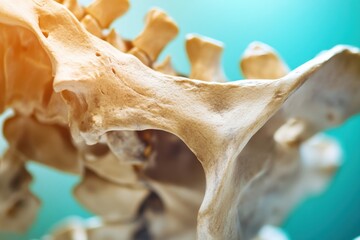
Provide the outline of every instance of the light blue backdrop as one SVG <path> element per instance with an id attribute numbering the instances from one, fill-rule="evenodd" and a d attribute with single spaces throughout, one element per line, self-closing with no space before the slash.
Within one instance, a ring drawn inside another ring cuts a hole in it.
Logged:
<path id="1" fill-rule="evenodd" d="M 114 25 L 125 38 L 133 38 L 143 28 L 143 19 L 147 11 L 153 6 L 157 6 L 165 10 L 176 20 L 181 30 L 178 38 L 169 45 L 160 58 L 168 54 L 172 56 L 176 68 L 180 71 L 186 73 L 190 70 L 184 48 L 184 41 L 186 33 L 197 33 L 217 39 L 225 43 L 225 49 L 223 63 L 227 76 L 233 80 L 242 78 L 239 72 L 239 59 L 246 46 L 252 41 L 259 40 L 275 47 L 292 69 L 313 57 L 322 50 L 328 49 L 337 44 L 348 44 L 360 47 L 360 1 L 354 0 L 231 0 L 224 1 L 214 0 L 185 0 L 181 1 L 167 0 L 133 0 L 131 10 L 119 21 Z M 337 138 L 343 147 L 345 164 L 338 173 L 328 191 L 319 197 L 314 197 L 306 201 L 297 208 L 284 223 L 283 227 L 294 240 L 322 239 L 333 240 L 352 239 L 360 233 L 360 117 L 355 117 L 339 128 L 328 132 Z M 73 214 L 85 217 L 91 216 L 71 198 L 71 188 L 79 180 L 75 177 L 65 176 L 34 164 L 29 167 L 35 175 L 35 183 L 32 189 L 43 199 L 43 206 L 33 227 L 23 239 L 37 238 L 49 230 L 54 223 Z M 0 239 L 4 239 L 5 235 L 0 235 Z M 15 238 L 20 239 L 20 235 Z"/>

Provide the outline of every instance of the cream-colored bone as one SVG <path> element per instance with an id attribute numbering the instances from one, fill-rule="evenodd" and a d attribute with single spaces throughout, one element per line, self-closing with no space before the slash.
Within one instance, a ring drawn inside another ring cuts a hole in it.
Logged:
<path id="1" fill-rule="evenodd" d="M 274 137 L 275 141 L 285 147 L 298 147 L 304 140 L 308 138 L 307 133 L 307 127 L 305 122 L 298 119 L 291 118 L 275 132 Z"/>
<path id="2" fill-rule="evenodd" d="M 205 37 L 192 34 L 189 34 L 186 38 L 186 49 L 189 60 L 190 60 L 191 68 L 190 78 L 208 81 L 221 82 L 225 82 L 226 80 L 221 64 L 221 57 L 223 50 L 223 43 L 213 39 Z"/>
<path id="3" fill-rule="evenodd" d="M 78 3 L 78 0 L 63 0 L 62 3 L 63 5 L 71 11 L 78 20 L 80 20 L 84 17 L 85 13 L 85 9 Z"/>
<path id="4" fill-rule="evenodd" d="M 244 53 L 240 62 L 240 67 L 244 77 L 248 79 L 275 79 L 280 78 L 284 76 L 289 72 L 289 68 L 287 66 L 278 55 L 274 49 L 267 45 L 263 43 L 259 42 L 252 42 L 247 48 Z"/>
<path id="5" fill-rule="evenodd" d="M 33 31 L 49 55 L 56 70 L 54 86 L 56 91 L 61 92 L 70 108 L 70 120 L 73 136 L 80 140 L 85 139 L 89 143 L 95 143 L 105 132 L 117 130 L 141 130 L 151 128 L 164 130 L 173 133 L 181 138 L 197 156 L 204 168 L 207 182 L 205 196 L 198 218 L 198 237 L 207 239 L 236 238 L 241 236 L 238 230 L 239 217 L 238 213 L 239 199 L 238 192 L 234 191 L 237 187 L 246 185 L 243 178 L 239 178 L 239 166 L 243 163 L 236 158 L 247 142 L 282 105 L 287 100 L 282 111 L 284 118 L 297 117 L 296 111 L 300 109 L 305 116 L 304 121 L 316 130 L 326 125 L 315 125 L 320 120 L 324 120 L 323 116 L 317 117 L 307 116 L 307 109 L 296 108 L 296 94 L 290 94 L 298 88 L 313 92 L 307 83 L 321 82 L 314 79 L 329 79 L 325 76 L 330 73 L 334 76 L 341 74 L 351 83 L 356 85 L 359 73 L 359 50 L 342 47 L 333 49 L 302 66 L 278 81 L 243 81 L 223 84 L 202 82 L 189 79 L 163 75 L 143 66 L 138 60 L 128 55 L 124 55 L 108 44 L 92 36 L 82 29 L 66 11 L 51 2 L 43 1 L 38 4 L 26 2 L 20 12 L 16 5 L 17 1 L 3 3 L 4 9 L 0 9 L 0 18 L 17 26 L 24 26 Z M 356 110 L 353 106 L 359 105 L 355 101 L 337 115 L 326 115 L 328 120 L 324 123 L 334 123 Z M 246 178 L 246 174 L 252 175 L 252 171 L 258 173 L 256 166 L 251 165 L 250 171 L 241 175 Z M 56 22 L 62 22 L 65 28 L 54 27 Z M 73 36 L 72 42 L 67 41 L 67 36 Z M 340 104 L 332 108 L 337 109 L 345 105 Z M 323 102 L 318 107 L 328 104 Z M 350 94 L 347 98 L 355 97 Z"/>
<path id="6" fill-rule="evenodd" d="M 153 69 L 157 71 L 168 75 L 172 75 L 174 76 L 178 75 L 176 71 L 172 65 L 171 58 L 172 57 L 168 56 L 162 61 L 164 62 L 155 63 L 153 67 Z"/>
<path id="7" fill-rule="evenodd" d="M 123 39 L 119 36 L 115 30 L 116 29 L 111 29 L 109 33 L 107 34 L 106 38 L 105 38 L 107 42 L 108 42 L 112 45 L 119 50 L 123 52 L 126 52 L 128 50 L 126 44 Z"/>
<path id="8" fill-rule="evenodd" d="M 102 29 L 95 18 L 90 15 L 85 15 L 81 20 L 82 25 L 86 28 L 86 30 L 93 34 L 93 35 L 98 37 L 101 38 L 103 37 L 102 30 Z"/>
<path id="9" fill-rule="evenodd" d="M 89 5 L 86 9 L 86 12 L 93 16 L 99 23 L 102 28 L 108 28 L 113 21 L 117 18 L 123 15 L 128 9 L 130 5 L 129 1 L 127 0 L 95 0 L 94 2 Z"/>
<path id="10" fill-rule="evenodd" d="M 145 25 L 144 30 L 132 41 L 134 48 L 129 51 L 129 52 L 137 57 L 144 63 L 147 65 L 152 64 L 158 57 L 161 52 L 164 48 L 178 33 L 178 28 L 176 24 L 166 13 L 159 9 L 151 9 L 147 14 L 145 21 Z M 153 40 L 156 39 L 156 41 Z"/>
<path id="11" fill-rule="evenodd" d="M 323 134 L 317 134 L 311 138 L 302 145 L 300 149 L 300 154 L 302 158 L 303 163 L 306 168 L 312 168 L 322 174 L 314 174 L 314 177 L 320 178 L 325 175 L 325 176 L 330 177 L 339 167 L 342 163 L 342 158 L 343 156 L 341 148 L 338 142 L 334 139 Z M 321 188 L 321 186 L 325 184 L 323 183 L 318 187 L 314 184 L 311 186 L 314 187 L 314 193 L 316 190 L 316 188 Z"/>

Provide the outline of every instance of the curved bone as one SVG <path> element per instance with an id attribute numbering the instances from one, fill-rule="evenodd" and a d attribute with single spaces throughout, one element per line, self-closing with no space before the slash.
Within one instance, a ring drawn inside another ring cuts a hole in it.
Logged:
<path id="1" fill-rule="evenodd" d="M 7 4 L 0 14 L 0 20 L 27 27 L 33 31 L 52 59 L 55 75 L 54 88 L 64 96 L 71 108 L 71 124 L 73 135 L 85 138 L 88 143 L 95 143 L 100 136 L 110 130 L 139 130 L 151 128 L 164 130 L 175 134 L 181 138 L 197 156 L 204 167 L 207 180 L 206 194 L 198 217 L 198 237 L 203 238 L 220 238 L 225 236 L 230 239 L 239 236 L 236 227 L 238 222 L 237 197 L 233 189 L 238 186 L 237 156 L 250 138 L 281 106 L 294 90 L 301 86 L 304 82 L 317 74 L 323 74 L 324 66 L 340 56 L 347 56 L 355 65 L 342 66 L 342 70 L 354 66 L 358 67 L 358 51 L 345 48 L 334 49 L 297 69 L 285 77 L 276 81 L 243 81 L 225 84 L 207 83 L 159 74 L 147 68 L 134 58 L 116 51 L 108 44 L 93 37 L 83 30 L 74 18 L 54 3 L 37 0 L 37 4 L 29 2 L 24 5 L 25 11 L 19 11 L 13 3 Z M 67 27 L 61 28 L 56 24 L 57 19 Z M 73 42 L 68 42 L 66 36 L 74 36 Z M 313 119 L 308 118 L 312 124 Z M 285 114 L 291 115 L 290 111 Z"/>
<path id="2" fill-rule="evenodd" d="M 191 68 L 190 78 L 208 81 L 219 82 L 225 82 L 226 80 L 221 64 L 221 57 L 223 50 L 223 43 L 217 41 L 206 37 L 189 34 L 186 38 L 186 49 L 189 60 L 190 60 Z"/>

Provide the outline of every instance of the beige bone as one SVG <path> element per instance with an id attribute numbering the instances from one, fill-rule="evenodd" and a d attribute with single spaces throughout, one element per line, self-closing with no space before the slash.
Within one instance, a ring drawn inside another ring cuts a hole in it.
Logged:
<path id="1" fill-rule="evenodd" d="M 96 214 L 112 221 L 117 220 L 129 221 L 135 219 L 142 203 L 148 194 L 149 193 L 145 186 L 140 183 L 134 184 L 117 184 L 106 180 L 98 176 L 90 170 L 86 170 L 81 183 L 78 184 L 74 190 L 74 194 L 78 201 L 79 201 L 87 208 Z"/>
<path id="2" fill-rule="evenodd" d="M 78 3 L 78 0 L 63 0 L 62 3 L 63 5 L 71 11 L 78 20 L 80 20 L 84 17 L 85 13 L 85 11 L 83 7 Z"/>
<path id="3" fill-rule="evenodd" d="M 134 48 L 129 51 L 129 52 L 137 57 L 144 63 L 147 65 L 151 65 L 158 57 L 160 53 L 163 49 L 178 33 L 178 28 L 174 21 L 164 12 L 158 9 L 151 9 L 147 14 L 145 21 L 145 25 L 144 30 L 132 41 Z M 156 41 L 153 40 L 156 39 Z"/>
<path id="4" fill-rule="evenodd" d="M 102 29 L 95 18 L 94 18 L 90 15 L 86 15 L 82 18 L 81 22 L 86 29 L 95 36 L 102 38 L 103 34 L 102 33 Z"/>
<path id="5" fill-rule="evenodd" d="M 87 14 L 88 13 L 96 19 L 99 23 L 102 29 L 103 28 L 108 28 L 113 21 L 117 18 L 123 15 L 128 9 L 130 5 L 128 0 L 95 0 L 94 2 L 89 5 L 86 9 Z"/>
<path id="6" fill-rule="evenodd" d="M 276 81 L 243 81 L 225 84 L 201 82 L 184 78 L 166 76 L 148 69 L 131 56 L 123 55 L 105 43 L 91 36 L 76 24 L 68 14 L 50 2 L 42 2 L 41 6 L 30 3 L 25 4 L 26 16 L 11 3 L 1 10 L 0 15 L 16 25 L 26 26 L 34 32 L 57 66 L 54 86 L 56 91 L 61 92 L 71 108 L 71 126 L 73 134 L 80 141 L 83 137 L 89 143 L 94 143 L 106 132 L 116 130 L 141 130 L 150 128 L 161 129 L 175 134 L 181 138 L 196 155 L 204 167 L 207 183 L 205 197 L 201 207 L 198 219 L 198 237 L 205 238 L 238 237 L 237 225 L 228 223 L 238 223 L 238 195 L 232 190 L 238 187 L 238 155 L 251 137 L 281 106 L 288 97 L 283 113 L 286 118 L 297 117 L 295 111 L 296 102 L 291 94 L 306 81 L 299 91 L 319 82 L 313 79 L 328 79 L 323 76 L 334 70 L 332 64 L 337 65 L 336 73 L 344 74 L 350 82 L 357 79 L 359 66 L 358 50 L 341 47 L 334 49 L 302 66 L 283 78 Z M 324 126 L 317 123 L 321 120 L 333 124 L 357 110 L 351 103 L 346 111 L 335 114 L 316 117 L 308 116 L 306 110 L 300 108 L 306 122 L 317 130 Z M 56 17 L 67 26 L 60 31 L 52 26 Z M 76 36 L 73 42 L 67 42 L 63 35 Z M 350 60 L 352 64 L 340 65 Z M 36 23 L 40 15 L 40 26 Z M 336 109 L 340 106 L 330 106 Z M 79 49 L 79 42 L 83 43 Z"/>
<path id="7" fill-rule="evenodd" d="M 221 64 L 221 57 L 223 50 L 223 44 L 215 40 L 205 37 L 192 34 L 187 36 L 186 43 L 186 49 L 189 60 L 190 60 L 191 68 L 190 78 L 208 81 L 220 82 L 224 82 L 226 81 Z"/>
<path id="8" fill-rule="evenodd" d="M 286 75 L 289 71 L 287 66 L 273 49 L 269 46 L 263 43 L 259 42 L 252 42 L 248 47 L 244 53 L 240 62 L 240 67 L 242 71 L 244 77 L 248 79 L 275 79 L 280 78 Z"/>

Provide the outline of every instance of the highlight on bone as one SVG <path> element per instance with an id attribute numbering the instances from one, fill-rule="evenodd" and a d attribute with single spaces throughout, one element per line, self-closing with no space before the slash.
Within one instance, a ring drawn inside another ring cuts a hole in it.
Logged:
<path id="1" fill-rule="evenodd" d="M 319 132 L 340 124 L 360 110 L 360 96 L 355 89 L 360 89 L 360 54 L 357 48 L 338 46 L 319 55 L 292 71 L 271 46 L 258 42 L 251 43 L 240 60 L 241 71 L 246 79 L 260 79 L 227 82 L 221 63 L 223 44 L 217 40 L 194 34 L 186 36 L 185 45 L 191 68 L 189 78 L 181 76 L 173 66 L 171 56 L 159 61 L 160 53 L 179 32 L 175 20 L 162 10 L 152 8 L 146 16 L 143 31 L 134 39 L 124 39 L 110 25 L 128 10 L 130 3 L 126 0 L 97 0 L 86 7 L 73 0 L 56 1 L 40 0 L 0 0 L 0 48 L 2 67 L 0 81 L 0 112 L 10 109 L 15 113 L 5 120 L 3 133 L 9 146 L 0 163 L 0 231 L 26 231 L 36 217 L 40 202 L 29 189 L 31 177 L 25 166 L 31 160 L 61 171 L 77 175 L 81 179 L 73 190 L 74 198 L 97 217 L 91 219 L 70 221 L 60 224 L 50 232 L 45 239 L 62 240 L 135 239 L 259 239 L 286 238 L 281 231 L 271 226 L 278 226 L 298 203 L 309 195 L 322 192 L 341 164 L 341 150 L 337 142 Z"/>

